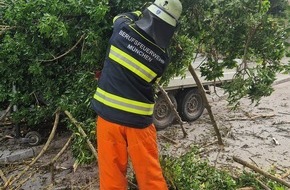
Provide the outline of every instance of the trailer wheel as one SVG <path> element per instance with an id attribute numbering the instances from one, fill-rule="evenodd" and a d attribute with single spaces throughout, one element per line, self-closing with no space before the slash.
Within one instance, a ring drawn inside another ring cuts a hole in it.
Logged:
<path id="1" fill-rule="evenodd" d="M 190 122 L 196 120 L 201 116 L 203 112 L 205 107 L 204 106 L 202 97 L 198 90 L 199 89 L 194 88 L 193 89 L 185 90 L 181 92 L 178 96 L 177 101 L 178 99 L 178 111 L 183 121 L 184 120 Z"/>
<path id="2" fill-rule="evenodd" d="M 25 136 L 25 138 L 28 138 L 29 140 L 28 144 L 32 146 L 35 146 L 40 144 L 42 140 L 42 138 L 40 134 L 41 133 L 39 133 L 36 131 L 32 131 L 28 132 Z"/>
<path id="3" fill-rule="evenodd" d="M 161 95 L 159 95 L 155 103 L 153 117 L 153 123 L 154 123 L 157 130 L 162 130 L 169 126 L 174 120 L 175 116 L 174 117 L 174 113 L 171 109 L 165 98 Z M 169 93 L 169 97 L 176 109 L 177 106 L 177 102 L 174 96 L 170 94 Z"/>

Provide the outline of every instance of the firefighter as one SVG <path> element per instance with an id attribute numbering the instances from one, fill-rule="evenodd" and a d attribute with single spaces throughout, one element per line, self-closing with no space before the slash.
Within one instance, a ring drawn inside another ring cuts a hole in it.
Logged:
<path id="1" fill-rule="evenodd" d="M 142 190 L 163 190 L 168 189 L 159 162 L 156 131 L 153 121 L 154 97 L 153 85 L 161 76 L 169 63 L 169 56 L 166 50 L 177 27 L 179 18 L 182 10 L 182 6 L 179 0 L 157 0 L 141 13 L 140 11 L 125 13 L 116 16 L 113 20 L 113 33 L 109 41 L 109 45 L 101 75 L 98 81 L 98 86 L 96 91 L 92 100 L 92 106 L 98 115 L 96 123 L 99 174 L 100 180 L 100 190 L 127 190 L 127 182 L 126 175 L 128 158 L 130 158 L 136 177 L 139 189 Z"/>

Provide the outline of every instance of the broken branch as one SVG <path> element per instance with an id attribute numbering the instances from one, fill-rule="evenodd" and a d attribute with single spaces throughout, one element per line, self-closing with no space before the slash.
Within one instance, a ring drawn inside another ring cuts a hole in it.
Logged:
<path id="1" fill-rule="evenodd" d="M 206 96 L 206 94 L 205 90 L 196 73 L 192 65 L 189 65 L 188 71 L 189 70 L 197 85 L 202 97 L 203 101 L 204 101 L 204 105 L 208 112 L 213 126 L 217 137 L 218 139 L 218 144 L 220 145 L 224 145 L 219 129 L 214 117 L 211 107 L 208 100 Z"/>
<path id="2" fill-rule="evenodd" d="M 17 184 L 15 189 L 13 190 L 20 190 L 23 188 L 21 188 L 23 185 L 24 184 L 29 180 L 30 180 L 32 176 L 36 174 L 38 171 L 38 169 L 37 169 L 33 171 L 32 171 L 27 178 L 19 182 L 19 184 Z"/>
<path id="3" fill-rule="evenodd" d="M 86 133 L 84 131 L 81 126 L 78 122 L 72 115 L 71 113 L 66 110 L 65 112 L 64 110 L 64 112 L 75 126 L 76 126 L 83 137 L 85 138 L 88 145 L 94 155 L 96 159 L 97 161 L 98 159 L 97 153 L 95 148 L 87 137 Z"/>
<path id="4" fill-rule="evenodd" d="M 74 135 L 71 135 L 64 146 L 63 147 L 53 159 L 48 163 L 43 166 L 43 167 L 54 164 L 64 152 L 68 147 L 71 142 Z"/>
<path id="5" fill-rule="evenodd" d="M 161 137 L 170 142 L 174 144 L 178 144 L 178 143 L 174 141 L 174 140 L 170 138 L 165 136 L 166 135 L 160 135 Z"/>
<path id="6" fill-rule="evenodd" d="M 83 34 L 73 47 L 72 47 L 66 52 L 59 56 L 49 60 L 41 60 L 39 61 L 46 62 L 50 62 L 55 61 L 63 57 L 69 53 L 76 48 L 76 46 L 80 43 L 83 38 L 84 38 L 85 34 Z"/>
<path id="7" fill-rule="evenodd" d="M 270 174 L 253 165 L 252 165 L 249 163 L 237 157 L 233 156 L 233 160 L 238 163 L 242 164 L 242 165 L 247 167 L 262 175 L 279 183 L 289 188 L 290 188 L 290 184 L 285 181 Z"/>
<path id="8" fill-rule="evenodd" d="M 0 118 L 0 121 L 2 121 L 10 111 L 12 107 L 12 104 L 10 104 L 7 108 L 4 113 Z"/>
<path id="9" fill-rule="evenodd" d="M 238 120 L 242 121 L 245 120 L 243 121 L 248 120 L 253 120 L 261 118 L 265 119 L 274 117 L 277 115 L 259 115 L 257 116 L 250 117 L 248 118 L 249 117 L 245 118 L 238 118 L 228 119 L 225 121 L 238 121 Z"/>
<path id="10" fill-rule="evenodd" d="M 4 185 L 7 181 L 7 179 L 4 174 L 2 170 L 0 168 L 0 176 L 4 183 Z"/>
<path id="11" fill-rule="evenodd" d="M 280 114 L 290 115 L 290 113 L 288 112 L 277 112 Z"/>
<path id="12" fill-rule="evenodd" d="M 184 138 L 188 135 L 186 131 L 185 130 L 184 125 L 183 127 L 183 122 L 181 118 L 175 108 L 172 102 L 168 96 L 166 91 L 158 84 L 157 83 L 158 87 L 158 88 L 162 94 L 165 98 L 166 101 L 169 105 L 171 109 L 174 112 L 175 116 L 177 119 L 181 127 L 183 134 L 183 138 Z"/>
<path id="13" fill-rule="evenodd" d="M 31 166 L 37 162 L 39 158 L 43 155 L 49 146 L 52 141 L 52 140 L 54 137 L 56 132 L 56 128 L 57 128 L 59 122 L 60 112 L 61 111 L 57 110 L 56 114 L 53 128 L 46 143 L 39 154 L 38 155 L 25 169 L 21 172 L 12 180 L 11 180 L 12 178 L 5 183 L 4 188 L 5 188 L 11 185 L 18 180 L 28 171 Z"/>
<path id="14" fill-rule="evenodd" d="M 282 179 L 286 178 L 290 175 L 290 171 L 289 169 L 286 173 L 281 176 Z"/>
<path id="15" fill-rule="evenodd" d="M 270 188 L 261 181 L 258 179 L 256 179 L 259 184 L 265 189 L 263 190 L 272 190 Z"/>

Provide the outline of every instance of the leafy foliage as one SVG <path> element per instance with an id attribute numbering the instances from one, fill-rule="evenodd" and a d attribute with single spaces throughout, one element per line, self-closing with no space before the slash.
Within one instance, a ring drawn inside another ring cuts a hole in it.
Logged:
<path id="1" fill-rule="evenodd" d="M 202 64 L 200 68 L 203 76 L 210 80 L 219 80 L 223 75 L 225 69 L 238 68 L 238 72 L 233 83 L 224 86 L 229 95 L 229 104 L 237 104 L 240 99 L 247 96 L 254 102 L 259 101 L 261 97 L 270 95 L 272 91 L 271 85 L 275 79 L 275 73 L 280 72 L 285 69 L 285 65 L 280 63 L 281 58 L 285 55 L 285 48 L 286 28 L 275 18 L 269 12 L 271 5 L 269 1 L 265 0 L 261 1 L 257 0 L 251 1 L 228 0 L 204 1 L 185 1 L 191 8 L 186 13 L 185 20 L 191 27 L 186 27 L 185 31 L 194 38 L 196 43 L 199 48 L 195 51 L 204 55 L 207 61 Z"/>
<path id="2" fill-rule="evenodd" d="M 270 10 L 269 8 L 269 13 L 276 15 L 285 15 L 285 10 L 287 9 L 287 5 L 288 1 L 286 0 L 270 0 L 271 6 Z"/>
<path id="3" fill-rule="evenodd" d="M 190 151 L 178 158 L 171 155 L 163 155 L 161 158 L 161 164 L 163 169 L 164 175 L 168 184 L 170 190 L 194 190 L 192 189 L 201 190 L 227 190 L 238 189 L 242 187 L 252 187 L 258 190 L 263 189 L 257 180 L 258 179 L 269 186 L 271 189 L 282 190 L 286 190 L 286 187 L 278 183 L 260 176 L 256 174 L 247 172 L 245 171 L 241 174 L 236 177 L 231 176 L 228 171 L 221 170 L 209 165 L 207 161 L 202 159 L 198 156 L 198 152 L 196 148 L 192 148 Z"/>
<path id="4" fill-rule="evenodd" d="M 180 189 L 201 189 L 199 190 L 206 189 L 217 190 L 221 189 L 226 190 L 233 189 L 236 185 L 235 181 L 227 174 L 221 171 L 217 171 L 214 167 L 209 166 L 207 162 L 200 160 L 196 155 L 196 151 L 192 150 L 179 158 L 175 158 L 170 156 L 163 156 L 161 159 L 161 163 L 163 168 L 164 174 L 166 179 L 169 184 L 169 189 L 175 190 Z"/>
<path id="5" fill-rule="evenodd" d="M 0 37 L 0 68 L 0 78 L 1 82 L 0 89 L 0 102 L 9 101 L 18 106 L 18 112 L 13 112 L 12 119 L 16 122 L 25 122 L 29 125 L 35 125 L 52 119 L 54 111 L 59 107 L 64 110 L 68 110 L 80 121 L 84 121 L 88 135 L 95 128 L 91 121 L 94 119 L 94 114 L 88 105 L 96 85 L 93 72 L 100 67 L 104 59 L 103 53 L 106 49 L 106 45 L 110 32 L 110 28 L 107 22 L 109 7 L 107 1 L 77 1 L 73 0 L 63 1 L 54 0 L 50 1 L 44 1 L 40 0 L 34 1 L 12 1 L 6 0 L 5 4 L 2 23 L 10 27 Z M 81 146 L 85 145 L 80 138 L 75 138 L 76 143 L 74 144 L 79 153 L 86 155 L 77 158 L 85 158 L 90 157 L 90 153 L 82 150 Z M 12 93 L 12 86 L 16 86 L 16 92 Z"/>
<path id="6" fill-rule="evenodd" d="M 286 50 L 286 56 L 289 57 L 290 57 L 290 25 L 289 27 L 290 21 L 290 5 L 288 5 L 285 11 L 285 15 L 286 15 L 283 21 L 288 28 L 286 30 L 288 38 L 289 39 L 286 39 L 285 45 L 287 49 Z"/>

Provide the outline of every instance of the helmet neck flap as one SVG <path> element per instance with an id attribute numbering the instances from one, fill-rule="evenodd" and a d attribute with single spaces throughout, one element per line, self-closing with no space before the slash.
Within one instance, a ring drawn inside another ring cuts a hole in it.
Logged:
<path id="1" fill-rule="evenodd" d="M 136 25 L 146 33 L 154 40 L 156 44 L 162 48 L 166 48 L 169 46 L 170 42 L 171 39 L 175 31 L 175 27 L 165 22 L 159 18 L 154 14 L 147 9 L 146 8 L 143 12 L 143 14 L 142 18 L 137 21 L 136 20 Z"/>

